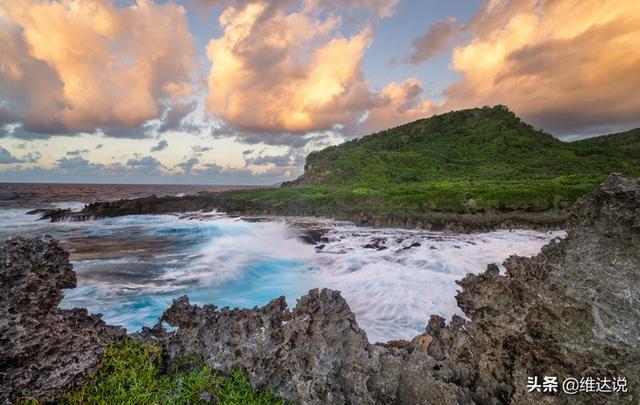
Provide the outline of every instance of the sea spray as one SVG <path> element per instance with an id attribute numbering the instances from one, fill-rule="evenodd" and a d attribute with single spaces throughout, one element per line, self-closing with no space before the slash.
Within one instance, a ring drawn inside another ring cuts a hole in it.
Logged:
<path id="1" fill-rule="evenodd" d="M 448 317 L 459 311 L 455 303 L 456 281 L 467 273 L 483 271 L 488 263 L 500 263 L 512 254 L 534 255 L 542 245 L 564 232 L 544 233 L 520 230 L 463 235 L 411 230 L 362 228 L 343 222 L 314 219 L 305 221 L 276 219 L 265 221 L 246 221 L 216 213 L 200 214 L 131 216 L 83 222 L 56 223 L 38 222 L 14 209 L 1 209 L 0 217 L 7 221 L 0 233 L 53 234 L 69 250 L 78 278 L 78 288 L 66 292 L 63 307 L 87 307 L 91 312 L 104 314 L 105 321 L 125 326 L 131 331 L 153 324 L 176 297 L 187 293 L 193 303 L 246 307 L 266 304 L 270 299 L 284 295 L 290 304 L 313 287 L 327 287 L 341 290 L 371 341 L 410 338 L 423 329 L 430 313 Z M 300 236 L 308 227 L 318 223 L 323 230 L 323 241 L 315 245 L 303 242 Z"/>

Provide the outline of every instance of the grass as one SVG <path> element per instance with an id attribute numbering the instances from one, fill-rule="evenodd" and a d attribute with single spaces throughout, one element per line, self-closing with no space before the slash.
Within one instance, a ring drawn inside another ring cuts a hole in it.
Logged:
<path id="1" fill-rule="evenodd" d="M 249 191 L 227 195 L 226 199 L 268 207 L 285 212 L 331 215 L 342 212 L 365 212 L 382 214 L 397 213 L 413 214 L 428 211 L 467 213 L 519 210 L 534 211 L 542 211 L 569 207 L 579 197 L 593 190 L 606 176 L 560 176 L 552 179 L 530 180 L 471 180 L 457 179 L 412 183 L 388 184 L 383 187 L 355 187 L 347 185 L 326 186 L 322 185 L 306 185 Z"/>
<path id="2" fill-rule="evenodd" d="M 60 402 L 64 404 L 106 404 L 199 404 L 201 396 L 206 392 L 217 404 L 240 405 L 257 405 L 286 404 L 283 400 L 276 398 L 271 391 L 260 392 L 253 390 L 247 378 L 241 370 L 234 370 L 227 376 L 217 373 L 208 366 L 203 364 L 170 373 L 164 373 L 160 346 L 153 344 L 129 342 L 122 344 L 114 344 L 108 347 L 102 358 L 100 368 L 80 390 L 66 395 Z M 36 400 L 24 397 L 20 403 L 25 404 L 38 404 Z"/>

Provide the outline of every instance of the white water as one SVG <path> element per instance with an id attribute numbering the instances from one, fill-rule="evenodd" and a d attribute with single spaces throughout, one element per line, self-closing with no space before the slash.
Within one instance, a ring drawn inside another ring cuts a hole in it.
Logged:
<path id="1" fill-rule="evenodd" d="M 193 303 L 248 307 L 265 304 L 271 299 L 283 294 L 292 307 L 295 300 L 312 288 L 325 287 L 340 290 L 371 341 L 410 338 L 423 330 L 430 314 L 438 314 L 448 318 L 459 311 L 455 301 L 456 281 L 468 273 L 482 272 L 489 263 L 500 263 L 511 254 L 533 255 L 553 237 L 564 236 L 564 232 L 504 231 L 470 235 L 456 235 L 434 232 L 361 228 L 343 222 L 323 221 L 320 226 L 328 229 L 322 250 L 301 241 L 301 224 L 291 224 L 291 220 L 276 220 L 268 222 L 247 222 L 222 215 L 203 215 L 182 219 L 174 215 L 151 216 L 135 216 L 77 223 L 40 223 L 20 209 L 0 209 L 0 236 L 18 233 L 30 235 L 49 233 L 60 239 L 70 251 L 79 282 L 78 288 L 67 291 L 63 307 L 84 306 L 92 312 L 102 312 L 106 321 L 123 325 L 134 331 L 144 325 L 151 326 L 174 298 L 187 293 Z M 373 240 L 380 240 L 385 250 L 363 248 Z M 408 249 L 402 248 L 419 243 Z"/>

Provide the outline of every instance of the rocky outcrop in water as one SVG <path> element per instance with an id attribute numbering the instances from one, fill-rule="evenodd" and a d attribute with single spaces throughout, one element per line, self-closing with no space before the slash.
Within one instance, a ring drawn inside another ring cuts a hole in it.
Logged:
<path id="1" fill-rule="evenodd" d="M 312 290 L 288 310 L 283 297 L 274 300 L 263 308 L 235 309 L 190 305 L 187 296 L 176 300 L 160 319 L 176 328 L 171 333 L 160 324 L 136 334 L 135 338 L 163 344 L 169 370 L 180 366 L 185 358 L 196 357 L 224 373 L 236 367 L 243 368 L 256 388 L 272 387 L 278 395 L 297 403 L 312 404 L 553 404 L 558 403 L 637 404 L 640 397 L 640 182 L 613 175 L 593 193 L 579 201 L 569 224 L 567 238 L 549 243 L 535 258 L 511 257 L 504 263 L 506 271 L 503 276 L 496 265 L 489 265 L 485 273 L 467 276 L 459 282 L 458 304 L 469 319 L 454 316 L 448 324 L 441 317 L 432 316 L 424 332 L 410 341 L 397 341 L 371 345 L 339 291 Z M 62 289 L 76 284 L 66 254 L 50 239 L 26 240 L 14 237 L 0 248 L 2 268 L 0 312 L 2 355 L 0 362 L 2 401 L 21 393 L 52 398 L 81 380 L 82 373 L 95 367 L 101 347 L 96 338 L 122 336 L 122 330 L 106 327 L 98 318 L 80 310 L 64 311 L 57 309 Z M 610 393 L 578 392 L 575 396 L 562 393 L 562 382 L 568 378 L 611 378 L 626 377 L 627 386 Z M 558 392 L 527 392 L 528 377 L 558 377 Z"/>
<path id="2" fill-rule="evenodd" d="M 104 348 L 103 339 L 113 339 L 126 335 L 123 328 L 106 325 L 98 315 L 89 315 L 86 309 L 60 310 L 58 306 L 63 297 L 62 289 L 76 287 L 76 278 L 66 252 L 50 237 L 43 237 L 30 240 L 14 236 L 0 245 L 0 403 L 8 403 L 20 396 L 34 397 L 39 399 L 56 398 L 69 389 L 81 384 L 87 372 L 97 369 L 100 355 Z"/>

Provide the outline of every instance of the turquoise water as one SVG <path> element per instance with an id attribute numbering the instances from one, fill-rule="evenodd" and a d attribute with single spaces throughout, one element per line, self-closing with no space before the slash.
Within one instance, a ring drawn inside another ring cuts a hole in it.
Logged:
<path id="1" fill-rule="evenodd" d="M 215 213 L 187 215 L 134 216 L 76 223 L 55 223 L 38 222 L 19 208 L 2 208 L 0 212 L 0 237 L 16 234 L 31 236 L 46 233 L 53 235 L 71 252 L 71 259 L 78 276 L 78 288 L 65 291 L 64 307 L 85 307 L 94 313 L 102 313 L 106 322 L 123 325 L 133 332 L 144 325 L 152 326 L 174 298 L 187 294 L 192 303 L 237 307 L 261 306 L 283 294 L 292 307 L 295 300 L 313 287 L 336 288 L 342 292 L 371 341 L 410 338 L 424 329 L 429 316 L 436 313 L 448 317 L 459 312 L 455 303 L 456 281 L 467 273 L 483 271 L 488 263 L 501 262 L 511 254 L 532 255 L 545 243 L 563 232 L 503 231 L 471 235 L 461 235 L 392 229 L 358 228 L 348 223 L 314 219 L 274 219 L 264 222 L 246 221 Z M 321 249 L 304 242 L 299 236 L 311 227 L 323 228 L 326 238 Z M 373 240 L 385 247 L 379 250 L 366 248 Z"/>

